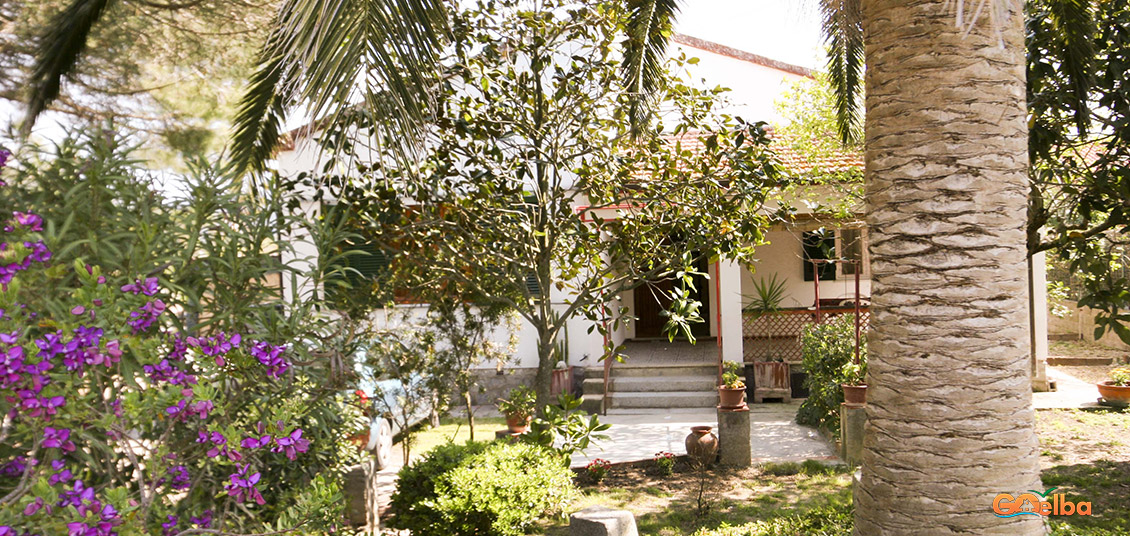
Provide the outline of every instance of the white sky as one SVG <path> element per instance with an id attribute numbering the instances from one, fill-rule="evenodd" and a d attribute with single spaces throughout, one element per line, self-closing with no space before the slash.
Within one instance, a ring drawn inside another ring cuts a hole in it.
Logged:
<path id="1" fill-rule="evenodd" d="M 809 0 L 684 0 L 674 29 L 678 32 L 774 59 L 810 68 L 822 67 L 824 63 L 820 29 L 820 16 L 815 1 Z"/>

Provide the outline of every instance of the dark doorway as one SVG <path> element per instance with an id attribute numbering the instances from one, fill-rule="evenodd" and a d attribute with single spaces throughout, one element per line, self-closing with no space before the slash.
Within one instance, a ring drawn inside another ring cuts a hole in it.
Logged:
<path id="1" fill-rule="evenodd" d="M 643 285 L 634 289 L 634 306 L 636 319 L 635 339 L 661 338 L 665 337 L 663 330 L 668 318 L 662 314 L 671 304 L 668 295 L 677 282 L 669 279 L 649 285 Z M 704 275 L 694 276 L 694 287 L 691 291 L 691 296 L 702 304 L 699 311 L 704 322 L 693 324 L 691 331 L 696 338 L 709 336 L 710 330 L 710 280 Z M 697 271 L 706 274 L 709 264 L 706 259 L 700 259 Z"/>

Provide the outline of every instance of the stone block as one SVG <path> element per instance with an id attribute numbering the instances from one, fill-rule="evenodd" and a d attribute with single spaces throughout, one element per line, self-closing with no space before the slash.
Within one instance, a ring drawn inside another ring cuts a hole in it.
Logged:
<path id="1" fill-rule="evenodd" d="M 633 514 L 625 510 L 615 510 L 600 506 L 594 506 L 578 511 L 570 516 L 570 536 L 639 536 Z"/>
<path id="2" fill-rule="evenodd" d="M 718 408 L 718 425 L 720 460 L 722 464 L 740 468 L 750 467 L 752 460 L 750 413 L 748 407 L 734 410 Z"/>
<path id="3" fill-rule="evenodd" d="M 347 502 L 346 510 L 348 519 L 351 525 L 361 528 L 363 535 L 375 535 L 380 534 L 378 513 L 379 503 L 376 462 L 374 458 L 363 463 L 352 467 L 347 471 L 344 478 L 343 493 Z"/>

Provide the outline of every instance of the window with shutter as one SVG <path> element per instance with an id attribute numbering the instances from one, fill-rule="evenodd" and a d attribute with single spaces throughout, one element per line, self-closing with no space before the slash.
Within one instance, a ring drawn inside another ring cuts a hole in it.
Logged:
<path id="1" fill-rule="evenodd" d="M 815 259 L 828 259 L 833 258 L 835 251 L 835 235 L 827 231 L 822 230 L 818 231 L 802 232 L 803 261 L 803 276 L 805 281 L 813 281 L 815 269 L 819 271 L 819 280 L 836 280 L 836 267 L 834 263 L 823 263 L 816 265 L 809 261 Z"/>

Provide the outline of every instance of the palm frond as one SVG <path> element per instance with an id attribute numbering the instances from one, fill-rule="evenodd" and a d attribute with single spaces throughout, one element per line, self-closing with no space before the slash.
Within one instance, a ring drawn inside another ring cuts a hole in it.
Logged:
<path id="1" fill-rule="evenodd" d="M 861 134 L 861 113 L 860 109 L 863 86 L 864 48 L 860 0 L 822 0 L 821 4 L 822 18 L 822 29 L 828 49 L 828 78 L 832 88 L 834 99 L 837 130 L 841 140 L 845 145 L 857 142 Z"/>
<path id="2" fill-rule="evenodd" d="M 21 128 L 24 135 L 29 133 L 40 115 L 59 95 L 63 77 L 73 72 L 81 54 L 85 48 L 92 29 L 106 11 L 116 0 L 74 0 L 65 9 L 53 18 L 39 39 L 35 53 L 35 62 L 28 84 L 28 111 Z"/>
<path id="3" fill-rule="evenodd" d="M 653 95 L 661 83 L 663 64 L 673 22 L 679 10 L 679 0 L 627 0 L 628 16 L 626 24 L 626 38 L 623 44 L 623 55 L 622 74 L 628 98 L 629 114 L 633 135 L 638 135 L 649 120 L 652 109 Z"/>
<path id="4" fill-rule="evenodd" d="M 373 93 L 384 93 L 383 102 L 392 103 L 382 109 L 382 124 L 400 140 L 416 140 L 430 106 L 429 92 L 439 78 L 438 53 L 450 34 L 448 15 L 442 0 L 287 0 L 281 7 L 274 23 L 272 35 L 259 55 L 259 66 L 241 102 L 231 146 L 231 172 L 259 169 L 277 145 L 279 130 L 289 108 L 301 106 L 320 124 L 335 123 L 351 108 L 369 101 Z"/>
<path id="5" fill-rule="evenodd" d="M 1075 125 L 1080 134 L 1086 135 L 1090 125 L 1090 113 L 1089 92 L 1092 82 L 1095 52 L 1093 42 L 1097 28 L 1091 0 L 1045 0 L 1052 24 L 1055 29 L 1053 36 L 1061 64 L 1061 69 L 1068 78 L 1066 86 L 1070 88 L 1071 100 L 1070 104 L 1074 114 Z"/>

